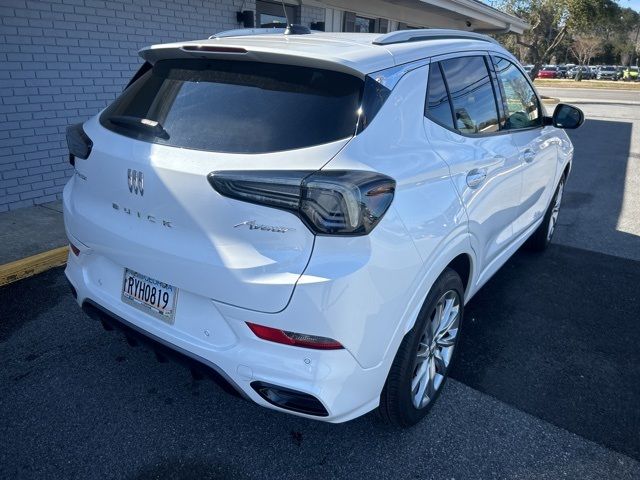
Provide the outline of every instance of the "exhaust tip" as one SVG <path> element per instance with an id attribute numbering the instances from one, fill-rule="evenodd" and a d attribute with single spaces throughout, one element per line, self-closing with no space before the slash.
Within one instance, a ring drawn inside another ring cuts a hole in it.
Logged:
<path id="1" fill-rule="evenodd" d="M 284 409 L 309 415 L 325 417 L 328 416 L 328 412 L 322 403 L 315 397 L 309 394 L 278 386 L 262 382 L 252 382 L 251 387 L 265 400 L 271 404 Z"/>

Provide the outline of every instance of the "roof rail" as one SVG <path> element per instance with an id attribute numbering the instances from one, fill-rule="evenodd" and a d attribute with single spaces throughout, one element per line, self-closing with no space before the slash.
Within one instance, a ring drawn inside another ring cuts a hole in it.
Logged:
<path id="1" fill-rule="evenodd" d="M 273 34 L 298 35 L 311 33 L 310 28 L 300 25 L 292 24 L 285 27 L 255 28 L 234 29 L 221 32 L 210 36 L 209 39 L 222 38 L 228 37 L 251 36 Z"/>
<path id="2" fill-rule="evenodd" d="M 375 45 L 388 45 L 392 44 L 413 42 L 434 40 L 451 39 L 466 39 L 484 41 L 498 44 L 498 42 L 489 36 L 473 32 L 449 29 L 413 29 L 396 31 L 376 37 L 372 43 Z"/>

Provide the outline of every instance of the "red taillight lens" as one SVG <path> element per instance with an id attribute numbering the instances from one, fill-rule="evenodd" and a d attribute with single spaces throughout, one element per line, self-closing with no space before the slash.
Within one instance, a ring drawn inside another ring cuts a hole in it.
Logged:
<path id="1" fill-rule="evenodd" d="M 202 45 L 187 45 L 182 47 L 183 50 L 190 51 L 204 52 L 219 53 L 233 53 L 246 54 L 247 50 L 243 48 L 235 47 L 214 46 Z"/>
<path id="2" fill-rule="evenodd" d="M 256 336 L 264 340 L 271 341 L 277 343 L 313 349 L 326 350 L 343 349 L 344 347 L 338 342 L 330 338 L 303 334 L 282 330 L 246 322 L 249 327 Z"/>
<path id="3" fill-rule="evenodd" d="M 75 256 L 79 256 L 80 252 L 80 250 L 74 245 L 70 243 L 69 245 L 70 249 L 73 253 Z"/>

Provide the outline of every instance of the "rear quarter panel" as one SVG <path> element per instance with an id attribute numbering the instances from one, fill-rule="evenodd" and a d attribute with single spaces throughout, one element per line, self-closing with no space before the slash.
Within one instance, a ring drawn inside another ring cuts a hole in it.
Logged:
<path id="1" fill-rule="evenodd" d="M 467 218 L 459 197 L 451 181 L 448 167 L 432 149 L 425 135 L 423 124 L 428 66 L 423 66 L 406 74 L 396 86 L 384 106 L 370 125 L 344 148 L 324 169 L 355 169 L 374 170 L 390 176 L 397 181 L 396 192 L 389 216 L 395 219 L 392 228 L 405 231 L 407 235 L 399 235 L 395 241 L 399 243 L 394 248 L 416 251 L 415 266 L 396 272 L 398 259 L 407 260 L 389 251 L 384 251 L 385 245 L 370 245 L 372 253 L 378 254 L 376 269 L 372 271 L 370 294 L 365 300 L 367 315 L 359 320 L 367 323 L 353 327 L 359 332 L 366 330 L 376 332 L 375 338 L 367 337 L 367 343 L 353 352 L 363 366 L 372 366 L 393 355 L 385 355 L 390 351 L 394 354 L 404 334 L 412 328 L 418 313 L 431 286 L 448 263 L 459 254 L 471 252 L 467 229 Z M 312 271 L 315 261 L 315 251 L 305 275 Z M 381 295 L 377 292 L 394 292 L 393 296 Z"/>

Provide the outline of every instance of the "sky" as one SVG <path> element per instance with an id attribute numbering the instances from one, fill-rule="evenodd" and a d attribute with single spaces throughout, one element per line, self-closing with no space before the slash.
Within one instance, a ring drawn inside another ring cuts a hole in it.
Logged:
<path id="1" fill-rule="evenodd" d="M 640 0 L 621 0 L 618 2 L 621 7 L 625 7 L 632 8 L 638 12 L 640 12 Z"/>
<path id="2" fill-rule="evenodd" d="M 640 0 L 618 0 L 618 4 L 622 7 L 626 7 L 631 8 L 640 13 Z M 494 3 L 490 0 L 482 0 L 486 3 L 491 4 Z"/>

